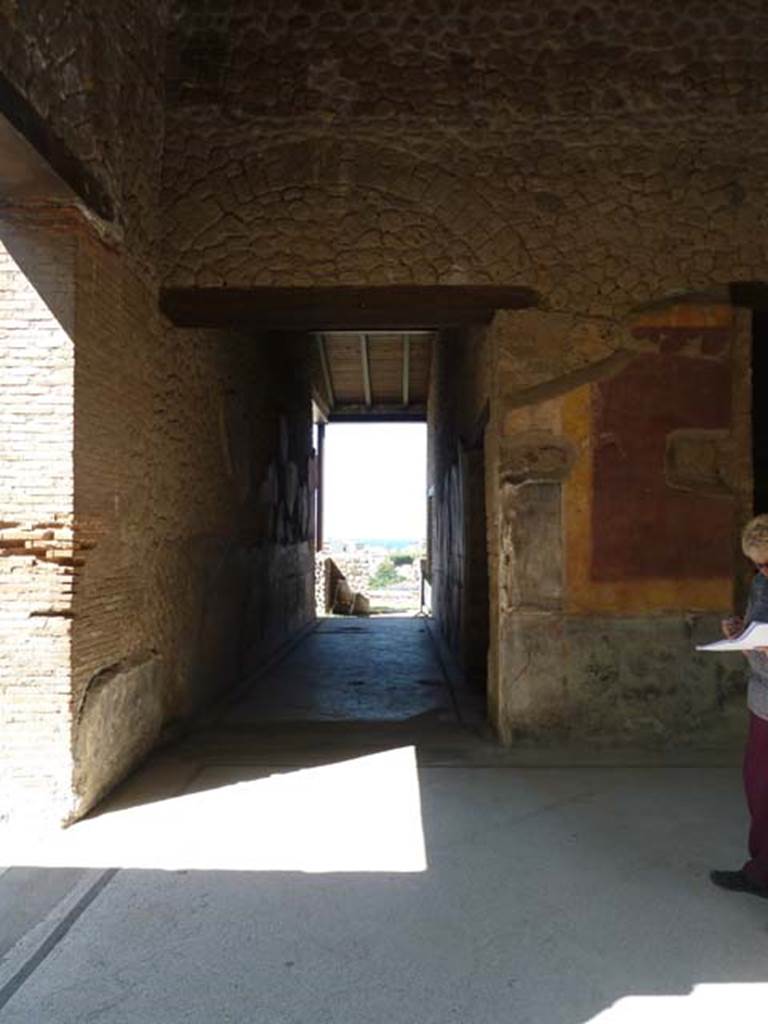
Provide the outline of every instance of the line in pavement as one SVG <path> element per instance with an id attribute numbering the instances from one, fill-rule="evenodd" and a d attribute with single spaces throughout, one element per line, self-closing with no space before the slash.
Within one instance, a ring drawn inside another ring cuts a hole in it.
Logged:
<path id="1" fill-rule="evenodd" d="M 117 867 L 103 871 L 99 876 L 61 920 L 41 944 L 26 960 L 5 984 L 0 989 L 0 1009 L 1 1011 L 67 934 L 76 922 L 118 872 Z"/>

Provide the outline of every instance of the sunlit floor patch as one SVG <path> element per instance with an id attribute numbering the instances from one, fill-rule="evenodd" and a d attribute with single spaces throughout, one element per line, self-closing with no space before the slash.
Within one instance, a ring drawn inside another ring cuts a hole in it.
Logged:
<path id="1" fill-rule="evenodd" d="M 421 872 L 427 868 L 415 748 L 405 747 L 329 765 L 241 781 L 243 768 L 205 767 L 188 792 L 178 797 L 106 812 L 63 831 L 15 839 L 8 861 L 19 865 L 251 871 L 347 872 Z"/>
<path id="2" fill-rule="evenodd" d="M 763 1018 L 768 1001 L 768 984 L 757 983 L 751 984 L 728 983 L 724 984 L 697 984 L 688 996 L 628 996 L 619 1000 L 610 1007 L 591 1019 L 587 1024 L 691 1024 L 705 1024 L 718 1022 L 755 1020 Z"/>
<path id="3" fill-rule="evenodd" d="M 648 1024 L 649 1020 L 656 1024 L 702 1024 L 710 1021 L 715 1022 L 757 1019 L 763 1017 L 768 1001 L 768 984 L 728 984 L 719 985 L 695 985 L 689 995 L 630 995 L 618 1000 L 610 1007 L 591 1019 L 587 1024 Z"/>

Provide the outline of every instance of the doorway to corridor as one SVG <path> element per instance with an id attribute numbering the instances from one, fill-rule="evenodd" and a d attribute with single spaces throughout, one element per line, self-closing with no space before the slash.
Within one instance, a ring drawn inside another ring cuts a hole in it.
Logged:
<path id="1" fill-rule="evenodd" d="M 317 555 L 317 614 L 391 615 L 424 613 L 429 608 L 427 578 L 427 429 L 425 423 L 330 423 L 324 433 L 324 483 L 322 491 L 324 531 Z"/>
<path id="2" fill-rule="evenodd" d="M 322 487 L 318 495 L 318 521 L 323 524 L 316 557 L 317 622 L 314 629 L 288 655 L 260 677 L 221 724 L 289 726 L 298 723 L 358 723 L 362 725 L 404 723 L 415 720 L 442 724 L 457 722 L 458 681 L 439 646 L 430 617 L 430 590 L 427 562 L 427 424 L 423 422 L 368 422 L 330 422 L 322 428 Z"/>
<path id="3" fill-rule="evenodd" d="M 396 341 L 388 337 L 347 338 L 325 336 L 319 346 L 327 374 L 325 391 L 336 403 L 324 412 L 314 403 L 314 443 L 318 465 L 315 578 L 317 619 L 313 629 L 281 660 L 254 679 L 228 721 L 261 725 L 328 723 L 484 723 L 485 679 L 480 680 L 476 658 L 460 664 L 450 640 L 464 652 L 473 646 L 464 634 L 472 626 L 483 665 L 487 639 L 486 615 L 461 615 L 462 596 L 487 604 L 484 502 L 482 449 L 461 439 L 451 443 L 456 456 L 448 480 L 438 479 L 445 461 L 445 427 L 429 421 L 427 373 L 416 396 L 408 384 L 401 394 L 391 387 L 393 408 L 381 404 L 387 388 L 376 374 L 378 352 Z M 444 617 L 432 620 L 434 578 L 443 591 L 457 592 L 449 601 L 437 595 Z M 399 373 L 419 344 L 401 340 L 396 354 Z M 353 360 L 359 360 L 359 396 L 350 381 Z M 415 397 L 419 402 L 406 410 L 402 400 Z M 439 350 L 442 339 L 430 341 Z"/>

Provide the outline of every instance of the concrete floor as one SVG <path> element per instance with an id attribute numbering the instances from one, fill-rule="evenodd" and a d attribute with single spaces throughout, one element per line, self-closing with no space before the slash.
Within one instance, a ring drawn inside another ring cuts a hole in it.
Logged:
<path id="1" fill-rule="evenodd" d="M 736 753 L 662 764 L 645 755 L 566 764 L 552 752 L 535 757 L 501 751 L 456 712 L 462 705 L 445 681 L 420 620 L 340 634 L 333 619 L 254 685 L 253 691 L 180 742 L 156 755 L 92 817 L 62 834 L 8 837 L 2 858 L 10 866 L 0 878 L 0 1023 L 43 1022 L 302 1024 L 448 1024 L 573 1024 L 720 1020 L 763 1016 L 768 995 L 768 902 L 717 891 L 705 879 L 710 866 L 737 866 L 743 856 L 744 820 Z M 273 700 L 272 685 L 282 685 L 285 700 Z"/>
<path id="2" fill-rule="evenodd" d="M 332 617 L 319 620 L 318 627 L 284 658 L 251 685 L 248 692 L 221 721 L 228 724 L 302 721 L 400 721 L 424 714 L 452 713 L 451 696 L 435 646 L 431 641 L 426 620 L 420 617 L 387 617 L 357 618 Z"/>

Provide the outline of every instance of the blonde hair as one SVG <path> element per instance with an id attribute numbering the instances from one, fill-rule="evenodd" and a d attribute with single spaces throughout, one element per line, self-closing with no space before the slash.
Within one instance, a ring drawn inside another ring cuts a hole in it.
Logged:
<path id="1" fill-rule="evenodd" d="M 751 519 L 744 527 L 742 533 L 742 550 L 748 557 L 752 554 L 768 554 L 768 514 L 762 514 Z"/>

